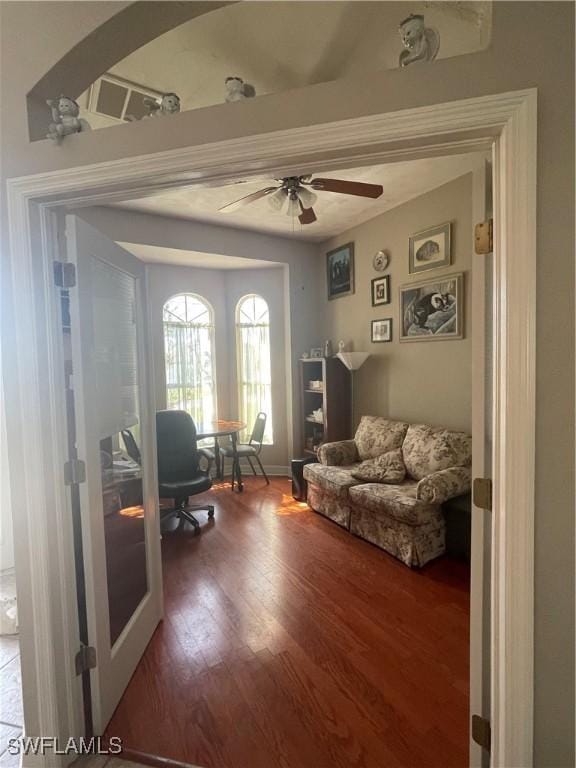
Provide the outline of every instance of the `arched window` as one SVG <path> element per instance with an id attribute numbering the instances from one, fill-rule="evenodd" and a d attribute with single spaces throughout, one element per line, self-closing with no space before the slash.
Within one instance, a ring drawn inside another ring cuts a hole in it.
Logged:
<path id="1" fill-rule="evenodd" d="M 180 294 L 168 300 L 164 305 L 163 314 L 167 398 L 167 408 L 187 410 L 197 424 L 216 418 L 216 384 L 214 354 L 214 321 L 212 307 L 201 297 L 194 294 Z"/>
<path id="2" fill-rule="evenodd" d="M 267 414 L 266 431 L 264 437 L 264 444 L 272 444 L 273 440 L 271 379 L 270 334 L 270 319 L 268 305 L 262 297 L 251 293 L 238 301 L 236 312 L 236 327 L 239 407 L 240 417 L 247 425 L 248 434 L 251 430 L 257 414 L 261 411 Z"/>

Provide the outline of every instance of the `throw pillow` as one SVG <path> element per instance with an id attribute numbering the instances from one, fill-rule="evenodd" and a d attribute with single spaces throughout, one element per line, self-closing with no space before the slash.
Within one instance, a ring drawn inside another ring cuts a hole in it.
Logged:
<path id="1" fill-rule="evenodd" d="M 406 474 L 406 470 L 403 459 L 401 448 L 386 452 L 373 459 L 367 460 L 363 462 L 351 473 L 355 479 L 367 482 L 395 484 L 401 483 L 404 479 Z"/>

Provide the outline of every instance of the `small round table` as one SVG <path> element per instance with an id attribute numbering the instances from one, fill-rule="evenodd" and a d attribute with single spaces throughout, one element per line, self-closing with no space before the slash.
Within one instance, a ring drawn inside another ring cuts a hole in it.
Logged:
<path id="1" fill-rule="evenodd" d="M 246 424 L 240 421 L 232 420 L 215 419 L 211 421 L 201 422 L 197 424 L 197 439 L 200 440 L 210 438 L 214 438 L 215 448 L 215 455 L 217 474 L 218 479 L 223 479 L 223 462 L 221 462 L 218 442 L 219 438 L 229 436 L 231 440 L 232 448 L 234 456 L 232 470 L 232 488 L 236 479 L 239 491 L 243 492 L 243 485 L 240 464 L 236 449 L 238 437 L 238 433 L 242 431 L 246 428 Z"/>

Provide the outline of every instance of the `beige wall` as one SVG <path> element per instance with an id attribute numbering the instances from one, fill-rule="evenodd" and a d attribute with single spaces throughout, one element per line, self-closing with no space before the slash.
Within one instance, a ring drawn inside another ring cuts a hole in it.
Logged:
<path id="1" fill-rule="evenodd" d="M 286 468 L 288 464 L 287 385 L 290 373 L 286 366 L 285 339 L 284 271 L 281 267 L 275 268 L 240 270 L 215 270 L 165 265 L 148 265 L 150 310 L 156 402 L 159 409 L 166 408 L 165 367 L 162 310 L 166 300 L 179 293 L 196 293 L 206 299 L 214 309 L 215 337 L 215 353 L 218 413 L 220 418 L 237 418 L 239 411 L 237 385 L 235 346 L 235 309 L 239 299 L 249 293 L 257 293 L 267 301 L 270 308 L 270 331 L 272 370 L 274 445 L 263 447 L 262 458 L 266 466 Z"/>
<path id="2" fill-rule="evenodd" d="M 385 415 L 394 419 L 428 423 L 467 431 L 471 431 L 471 235 L 472 175 L 468 174 L 345 232 L 322 245 L 320 256 L 321 278 L 326 296 L 325 252 L 353 240 L 355 251 L 355 294 L 324 302 L 324 335 L 332 340 L 335 347 L 340 339 L 352 344 L 355 350 L 369 352 L 371 356 L 355 375 L 355 421 L 363 414 Z M 461 340 L 401 343 L 399 339 L 399 286 L 456 272 L 465 272 L 464 328 L 465 338 Z M 452 266 L 410 276 L 408 270 L 408 239 L 410 235 L 448 221 L 452 221 Z M 390 265 L 385 274 L 390 274 L 391 304 L 371 307 L 371 279 L 380 275 L 372 266 L 372 256 L 383 247 L 391 253 Z M 392 318 L 392 343 L 370 343 L 371 319 Z"/>
<path id="3" fill-rule="evenodd" d="M 538 88 L 537 307 L 537 370 L 535 548 L 535 724 L 534 758 L 536 766 L 574 766 L 574 431 L 574 311 L 574 5 L 569 2 L 503 2 L 493 4 L 492 43 L 484 52 L 436 61 L 433 66 L 380 71 L 233 104 L 191 111 L 171 118 L 171 131 L 159 132 L 154 121 L 144 121 L 73 137 L 59 148 L 44 142 L 27 142 L 26 94 L 53 64 L 125 4 L 98 2 L 5 2 L 0 5 L 2 93 L 1 129 L 2 178 L 110 160 L 180 147 L 363 116 L 525 88 Z M 301 315 L 293 316 L 304 339 L 307 323 L 313 322 L 314 290 L 307 279 L 301 282 L 306 298 Z M 9 281 L 4 280 L 3 322 L 12 323 Z M 14 351 L 8 342 L 3 351 L 11 367 Z M 2 259 L 8 252 L 7 236 L 3 234 Z M 2 206 L 2 230 L 6 233 L 6 207 Z M 7 399 L 18 396 L 7 381 Z M 141 4 L 143 14 L 151 13 L 148 2 Z M 83 59 L 88 68 L 94 59 L 88 53 Z M 291 300 L 299 290 L 291 283 Z M 117 50 L 117 60 L 124 58 L 125 50 Z M 62 90 L 68 84 L 64 72 Z"/>

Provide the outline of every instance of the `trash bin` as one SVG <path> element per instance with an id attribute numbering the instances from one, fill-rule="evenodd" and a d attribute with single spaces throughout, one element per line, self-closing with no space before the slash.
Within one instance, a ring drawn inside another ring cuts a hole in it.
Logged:
<path id="1" fill-rule="evenodd" d="M 292 494 L 294 499 L 298 501 L 306 501 L 307 495 L 307 484 L 303 476 L 303 470 L 305 465 L 311 463 L 317 463 L 317 459 L 313 457 L 303 458 L 293 459 L 291 462 L 292 486 Z"/>

